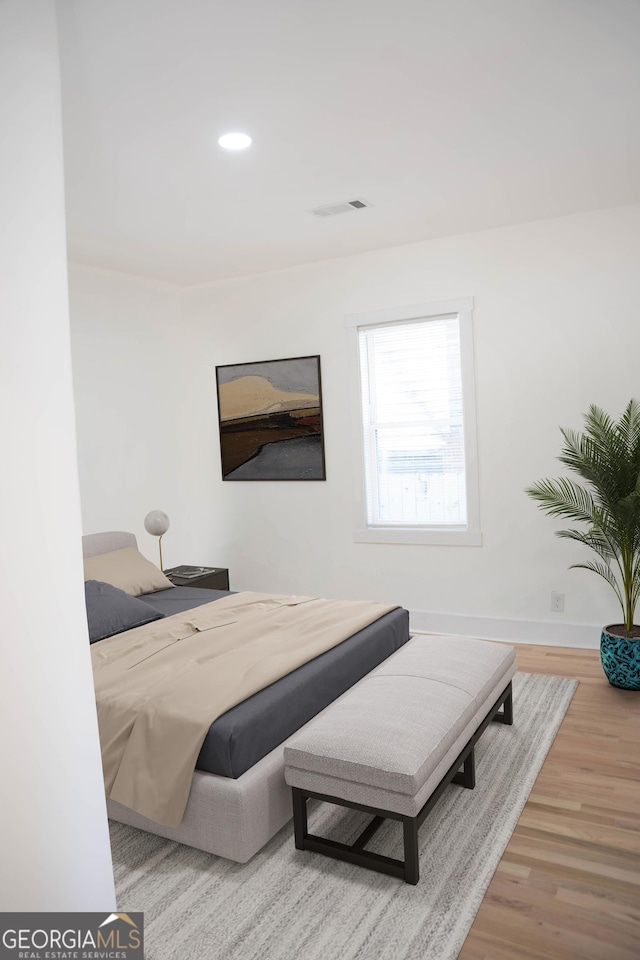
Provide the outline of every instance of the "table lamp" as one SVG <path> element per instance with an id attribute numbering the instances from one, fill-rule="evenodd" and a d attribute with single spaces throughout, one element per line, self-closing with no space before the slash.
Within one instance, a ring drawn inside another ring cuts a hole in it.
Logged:
<path id="1" fill-rule="evenodd" d="M 144 520 L 144 525 L 147 532 L 155 536 L 159 536 L 159 547 L 160 569 L 163 570 L 162 545 L 162 536 L 168 529 L 170 524 L 168 516 L 164 512 L 157 510 L 153 510 L 147 514 Z"/>

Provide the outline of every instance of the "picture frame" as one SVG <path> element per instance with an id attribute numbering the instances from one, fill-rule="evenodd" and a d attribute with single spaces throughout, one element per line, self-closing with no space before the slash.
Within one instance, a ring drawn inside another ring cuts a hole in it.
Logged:
<path id="1" fill-rule="evenodd" d="M 222 479 L 230 481 L 292 481 L 326 480 L 322 402 L 320 355 L 299 357 L 216 366 L 216 377 L 222 472 Z"/>

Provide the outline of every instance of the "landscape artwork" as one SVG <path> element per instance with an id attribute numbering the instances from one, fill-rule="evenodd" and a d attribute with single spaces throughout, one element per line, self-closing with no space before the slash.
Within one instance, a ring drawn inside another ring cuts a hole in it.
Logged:
<path id="1" fill-rule="evenodd" d="M 219 366 L 216 370 L 223 480 L 326 480 L 322 418 L 320 356 L 295 358 Z"/>

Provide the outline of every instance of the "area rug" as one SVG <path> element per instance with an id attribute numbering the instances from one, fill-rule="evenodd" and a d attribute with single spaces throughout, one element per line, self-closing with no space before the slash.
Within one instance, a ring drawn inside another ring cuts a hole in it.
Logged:
<path id="1" fill-rule="evenodd" d="M 514 680 L 514 727 L 491 723 L 476 748 L 476 789 L 449 786 L 420 829 L 420 881 L 417 886 L 294 848 L 290 823 L 248 864 L 239 865 L 115 822 L 110 826 L 118 906 L 121 911 L 144 911 L 146 960 L 357 960 L 455 960 L 577 687 L 577 681 L 539 675 L 517 674 Z M 321 803 L 309 804 L 311 830 L 350 843 L 368 820 L 367 815 Z M 401 827 L 388 820 L 368 848 L 402 859 Z"/>

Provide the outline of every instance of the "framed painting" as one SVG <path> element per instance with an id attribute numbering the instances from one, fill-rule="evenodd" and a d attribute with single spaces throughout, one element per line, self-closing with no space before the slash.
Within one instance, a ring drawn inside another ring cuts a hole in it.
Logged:
<path id="1" fill-rule="evenodd" d="M 286 359 L 217 366 L 216 374 L 223 480 L 326 480 L 323 432 L 320 363 L 319 355 Z"/>

